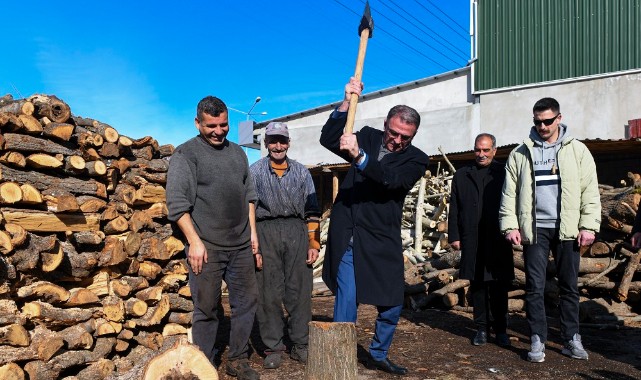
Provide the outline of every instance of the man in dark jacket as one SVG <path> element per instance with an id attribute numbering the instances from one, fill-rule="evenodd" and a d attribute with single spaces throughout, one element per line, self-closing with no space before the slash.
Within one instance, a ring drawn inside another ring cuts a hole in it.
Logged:
<path id="1" fill-rule="evenodd" d="M 476 136 L 474 149 L 475 163 L 458 170 L 453 178 L 448 221 L 449 239 L 453 248 L 462 251 L 458 278 L 470 280 L 474 314 L 474 321 L 478 329 L 472 342 L 475 346 L 487 343 L 490 315 L 494 318 L 493 327 L 498 345 L 505 347 L 510 346 L 510 340 L 506 333 L 508 305 L 508 290 L 510 281 L 514 278 L 513 261 L 511 244 L 504 239 L 499 227 L 498 214 L 501 198 L 501 191 L 505 178 L 505 165 L 493 160 L 496 150 L 496 139 L 492 134 L 483 133 Z"/>
<path id="2" fill-rule="evenodd" d="M 393 107 L 389 112 L 384 124 L 384 132 L 366 126 L 355 134 L 343 134 L 351 93 L 360 95 L 363 87 L 361 82 L 351 78 L 345 89 L 344 101 L 332 114 L 322 129 L 320 141 L 323 146 L 348 161 L 353 163 L 341 185 L 331 212 L 329 232 L 322 278 L 336 296 L 334 315 L 334 322 L 355 322 L 357 318 L 357 305 L 361 303 L 377 305 L 378 313 L 374 337 L 369 349 L 370 355 L 368 366 L 404 376 L 408 370 L 393 363 L 386 356 L 402 309 L 404 297 L 404 267 L 400 234 L 402 206 L 406 195 L 420 177 L 424 174 L 428 164 L 428 155 L 410 144 L 420 124 L 420 116 L 414 109 L 403 105 Z"/>

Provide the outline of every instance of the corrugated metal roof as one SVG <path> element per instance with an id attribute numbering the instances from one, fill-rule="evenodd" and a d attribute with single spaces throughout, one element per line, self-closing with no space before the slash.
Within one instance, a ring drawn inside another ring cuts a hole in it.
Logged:
<path id="1" fill-rule="evenodd" d="M 617 140 L 611 139 L 587 139 L 581 140 L 588 148 L 597 162 L 600 157 L 621 155 L 619 156 L 624 157 L 631 155 L 641 155 L 641 139 L 631 139 L 627 140 L 621 139 Z M 453 152 L 445 152 L 448 160 L 459 165 L 464 162 L 470 162 L 474 160 L 474 153 L 472 149 L 467 151 Z M 335 170 L 342 171 L 349 169 L 351 163 L 341 162 L 343 163 L 320 164 L 307 167 L 312 173 Z M 503 161 L 507 158 L 509 154 L 518 144 L 509 144 L 497 147 L 497 151 L 495 158 Z M 445 161 L 442 154 L 430 155 L 430 164 L 444 163 Z"/>
<path id="2" fill-rule="evenodd" d="M 474 69 L 474 92 L 545 82 L 632 70 L 641 68 L 641 0 L 562 0 L 529 0 L 525 1 L 503 0 L 476 0 L 478 7 L 478 29 L 477 33 L 478 54 Z"/>

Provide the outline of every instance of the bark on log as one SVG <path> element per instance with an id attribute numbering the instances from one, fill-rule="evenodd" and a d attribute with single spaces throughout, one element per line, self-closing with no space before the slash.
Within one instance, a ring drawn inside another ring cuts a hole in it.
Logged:
<path id="1" fill-rule="evenodd" d="M 22 325 L 18 324 L 12 324 L 8 326 L 0 327 L 0 345 L 5 345 L 18 346 L 25 347 L 30 345 L 30 337 L 28 332 Z"/>
<path id="2" fill-rule="evenodd" d="M 74 194 L 92 195 L 102 198 L 107 198 L 106 186 L 102 183 L 96 181 L 92 179 L 83 179 L 68 177 L 63 178 L 33 171 L 22 171 L 10 168 L 4 165 L 0 164 L 0 171 L 1 175 L 4 180 L 30 184 L 41 191 L 51 188 L 58 188 L 66 190 Z"/>
<path id="3" fill-rule="evenodd" d="M 35 107 L 35 114 L 39 117 L 46 117 L 53 122 L 63 123 L 69 120 L 71 116 L 70 107 L 64 102 L 55 96 L 51 95 L 43 95 L 37 94 L 27 98 Z"/>
<path id="4" fill-rule="evenodd" d="M 112 360 L 101 358 L 96 362 L 92 363 L 87 367 L 80 371 L 78 373 L 76 377 L 83 380 L 102 380 L 114 372 L 115 368 L 115 364 Z"/>
<path id="5" fill-rule="evenodd" d="M 26 158 L 22 153 L 14 151 L 9 151 L 3 153 L 0 157 L 0 163 L 19 168 L 23 168 L 26 167 Z"/>
<path id="6" fill-rule="evenodd" d="M 52 122 L 48 124 L 43 128 L 43 135 L 56 139 L 64 141 L 69 141 L 74 131 L 74 125 L 66 123 Z"/>
<path id="7" fill-rule="evenodd" d="M 187 343 L 180 343 L 169 350 L 149 361 L 144 371 L 142 380 L 152 380 L 170 378 L 196 378 L 202 380 L 218 380 L 219 378 L 215 367 L 211 364 L 209 360 L 197 347 Z"/>
<path id="8" fill-rule="evenodd" d="M 36 298 L 44 301 L 48 303 L 57 303 L 66 302 L 70 296 L 70 292 L 64 288 L 60 286 L 47 281 L 40 281 L 21 287 L 17 290 L 17 296 L 22 299 L 31 299 Z"/>
<path id="9" fill-rule="evenodd" d="M 357 335 L 354 323 L 334 323 L 313 321 L 309 323 L 309 332 L 308 361 L 305 370 L 305 379 L 310 380 L 356 380 L 358 377 L 357 364 Z"/>
<path id="10" fill-rule="evenodd" d="M 50 140 L 29 135 L 9 133 L 4 133 L 4 149 L 8 151 L 30 152 L 37 153 L 61 154 L 66 155 L 71 155 L 75 154 L 75 151 L 63 145 Z"/>
<path id="11" fill-rule="evenodd" d="M 67 328 L 59 332 L 59 334 L 62 338 L 65 343 L 67 349 L 70 350 L 82 349 L 86 350 L 91 349 L 94 342 L 94 339 L 91 333 L 85 328 L 83 324 L 78 324 Z"/>
<path id="12" fill-rule="evenodd" d="M 29 115 L 33 115 L 35 109 L 34 104 L 29 101 L 25 99 L 20 99 L 18 100 L 14 100 L 4 103 L 0 105 L 0 112 L 4 112 L 11 113 L 16 115 L 21 114 Z"/>
<path id="13" fill-rule="evenodd" d="M 65 304 L 65 307 L 83 306 L 98 303 L 99 299 L 97 295 L 89 289 L 83 288 L 74 288 L 69 290 L 70 294 L 69 298 Z"/>
<path id="14" fill-rule="evenodd" d="M 51 380 L 58 379 L 61 371 L 60 369 L 55 367 L 51 364 L 40 360 L 36 360 L 30 362 L 26 364 L 24 368 L 25 372 L 29 375 L 29 380 Z"/>
<path id="15" fill-rule="evenodd" d="M 25 303 L 21 311 L 29 318 L 38 320 L 42 322 L 47 326 L 52 327 L 67 327 L 87 320 L 92 317 L 92 311 L 84 309 L 77 308 L 61 309 L 39 301 Z"/>
<path id="16" fill-rule="evenodd" d="M 88 231 L 98 231 L 100 227 L 99 214 L 77 213 L 57 214 L 48 212 L 25 209 L 0 208 L 0 212 L 5 220 L 9 223 L 18 224 L 28 231 L 43 232 Z"/>
<path id="17" fill-rule="evenodd" d="M 641 252 L 637 252 L 630 258 L 627 265 L 624 273 L 621 280 L 617 293 L 617 299 L 621 302 L 627 301 L 628 296 L 628 292 L 632 279 L 641 259 Z"/>
<path id="18" fill-rule="evenodd" d="M 0 367 L 0 379 L 9 380 L 24 380 L 25 378 L 24 372 L 21 367 L 14 363 L 9 363 Z M 29 378 L 34 380 L 34 377 Z"/>

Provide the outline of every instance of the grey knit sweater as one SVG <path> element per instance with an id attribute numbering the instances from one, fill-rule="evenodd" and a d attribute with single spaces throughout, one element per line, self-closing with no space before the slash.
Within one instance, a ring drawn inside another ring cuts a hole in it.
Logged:
<path id="1" fill-rule="evenodd" d="M 207 248 L 223 250 L 232 250 L 244 248 L 250 245 L 249 202 L 255 203 L 257 198 L 246 155 L 238 145 L 226 140 L 222 147 L 213 147 L 199 135 L 178 146 L 171 158 L 168 174 L 166 191 L 169 220 L 176 222 L 185 213 L 190 213 L 196 231 Z"/>

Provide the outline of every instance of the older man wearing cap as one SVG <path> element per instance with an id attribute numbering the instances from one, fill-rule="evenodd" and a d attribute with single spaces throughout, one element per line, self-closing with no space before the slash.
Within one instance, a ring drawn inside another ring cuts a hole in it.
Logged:
<path id="1" fill-rule="evenodd" d="M 262 341 L 267 347 L 264 367 L 270 369 L 278 368 L 282 360 L 282 354 L 286 347 L 283 340 L 284 318 L 282 308 L 283 303 L 288 315 L 288 332 L 292 345 L 289 356 L 296 361 L 307 363 L 308 324 L 311 320 L 312 265 L 317 259 L 320 246 L 319 231 L 319 220 L 320 214 L 313 181 L 309 172 L 305 166 L 287 157 L 287 153 L 290 143 L 289 132 L 286 123 L 272 122 L 267 125 L 265 132 L 265 145 L 269 155 L 254 163 L 250 168 L 258 196 L 256 208 L 257 230 L 263 257 L 263 270 L 256 273 L 259 291 L 259 304 L 257 315 Z"/>

